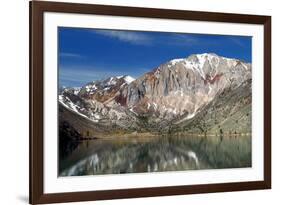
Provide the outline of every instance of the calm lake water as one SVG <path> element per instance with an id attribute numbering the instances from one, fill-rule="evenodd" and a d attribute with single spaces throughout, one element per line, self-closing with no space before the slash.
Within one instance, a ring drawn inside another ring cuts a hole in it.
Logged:
<path id="1" fill-rule="evenodd" d="M 236 168 L 247 167 L 251 167 L 251 136 L 186 136 L 136 137 L 124 138 L 100 139 L 90 140 L 78 142 L 71 142 L 64 144 L 60 144 L 59 169 L 59 176 L 75 176 L 88 175 L 109 174 L 132 173 L 148 172 L 173 171 L 203 169 Z"/>

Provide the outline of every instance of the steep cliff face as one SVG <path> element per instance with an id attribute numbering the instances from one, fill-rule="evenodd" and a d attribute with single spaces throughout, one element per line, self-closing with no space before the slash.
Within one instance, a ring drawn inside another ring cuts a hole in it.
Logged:
<path id="1" fill-rule="evenodd" d="M 235 59 L 231 59 L 218 56 L 215 54 L 201 54 L 197 55 L 192 55 L 183 59 L 174 59 L 162 65 L 150 72 L 137 79 L 127 86 L 122 89 L 119 96 L 115 97 L 116 101 L 129 108 L 136 113 L 142 115 L 153 115 L 165 119 L 170 119 L 187 113 L 190 118 L 196 114 L 197 110 L 208 103 L 219 93 L 229 86 L 238 86 L 247 79 L 251 78 L 251 65 L 247 64 Z"/>

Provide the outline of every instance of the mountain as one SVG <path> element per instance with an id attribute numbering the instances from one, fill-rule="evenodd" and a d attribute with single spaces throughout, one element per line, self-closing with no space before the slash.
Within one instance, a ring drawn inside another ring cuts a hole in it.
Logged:
<path id="1" fill-rule="evenodd" d="M 147 73 L 133 82 L 124 89 L 121 90 L 121 93 L 117 100 L 121 104 L 130 108 L 135 112 L 139 114 L 147 114 L 151 113 L 161 119 L 167 119 L 169 120 L 179 115 L 182 115 L 188 113 L 190 117 L 194 116 L 198 109 L 207 104 L 221 91 L 233 84 L 238 85 L 247 79 L 251 77 L 251 66 L 238 60 L 221 57 L 214 54 L 202 54 L 200 55 L 192 55 L 184 59 L 176 59 L 159 66 L 151 72 Z"/>
<path id="2" fill-rule="evenodd" d="M 171 128 L 175 130 L 188 130 L 196 132 L 215 132 L 223 128 L 215 125 L 225 126 L 224 130 L 228 130 L 226 124 L 236 120 L 243 115 L 243 123 L 250 121 L 251 99 L 251 64 L 235 59 L 227 58 L 210 53 L 191 55 L 186 58 L 178 59 L 174 59 L 159 66 L 151 71 L 136 79 L 129 76 L 123 76 L 111 77 L 105 80 L 91 82 L 80 88 L 65 88 L 60 92 L 59 99 L 59 106 L 63 106 L 65 112 L 72 112 L 81 117 L 91 121 L 91 123 L 107 127 L 118 127 L 118 129 L 135 130 L 165 131 Z M 216 125 L 210 123 L 206 126 L 206 121 L 219 121 Z M 219 115 L 221 117 L 214 118 L 213 114 Z M 244 129 L 237 128 L 237 132 Z M 227 113 L 221 116 L 221 112 Z"/>
<path id="3" fill-rule="evenodd" d="M 78 94 L 80 97 L 88 99 L 95 100 L 101 102 L 105 104 L 110 101 L 116 96 L 117 92 L 125 86 L 129 85 L 131 82 L 135 80 L 135 79 L 130 76 L 126 75 L 123 76 L 111 77 L 103 81 L 96 81 L 89 83 L 81 88 L 79 93 Z"/>
<path id="4" fill-rule="evenodd" d="M 130 112 L 115 101 L 115 98 L 119 93 L 122 88 L 129 85 L 129 84 L 136 79 L 126 75 L 125 76 L 111 77 L 103 81 L 97 81 L 89 83 L 79 89 L 79 92 L 73 92 L 73 89 L 67 88 L 63 90 L 59 96 L 59 106 L 62 106 L 70 111 L 75 113 L 80 116 L 86 118 L 92 122 L 97 123 L 101 125 L 110 126 L 117 125 L 121 127 L 128 127 L 128 121 L 135 121 L 134 117 L 130 116 Z"/>

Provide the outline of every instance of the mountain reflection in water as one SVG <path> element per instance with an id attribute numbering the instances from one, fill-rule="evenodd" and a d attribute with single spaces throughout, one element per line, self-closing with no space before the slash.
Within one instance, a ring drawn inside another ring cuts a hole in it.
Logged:
<path id="1" fill-rule="evenodd" d="M 60 143 L 60 147 L 63 151 L 60 153 L 68 153 L 59 156 L 59 176 L 74 176 L 89 175 L 108 174 L 131 173 L 153 172 L 166 171 L 176 171 L 202 169 L 237 168 L 246 167 L 251 167 L 251 136 L 245 136 L 182 136 L 140 137 L 100 139 L 77 142 L 67 142 Z M 70 147 L 68 143 L 73 144 Z M 66 151 L 63 149 L 69 149 Z"/>

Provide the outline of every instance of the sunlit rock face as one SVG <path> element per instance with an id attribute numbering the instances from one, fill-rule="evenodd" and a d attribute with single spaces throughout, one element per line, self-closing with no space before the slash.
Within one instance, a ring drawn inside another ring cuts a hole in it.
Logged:
<path id="1" fill-rule="evenodd" d="M 227 87 L 236 85 L 238 86 L 247 79 L 251 78 L 251 65 L 235 59 L 231 59 L 218 56 L 215 54 L 200 54 L 196 55 L 192 55 L 186 58 L 172 60 L 158 67 L 152 71 L 145 74 L 131 83 L 120 91 L 120 95 L 116 98 L 117 102 L 119 100 L 122 105 L 128 107 L 136 113 L 141 114 L 154 115 L 161 118 L 167 119 L 171 119 L 184 114 L 189 118 L 195 115 L 197 110 L 211 101 L 218 93 L 223 91 Z"/>

